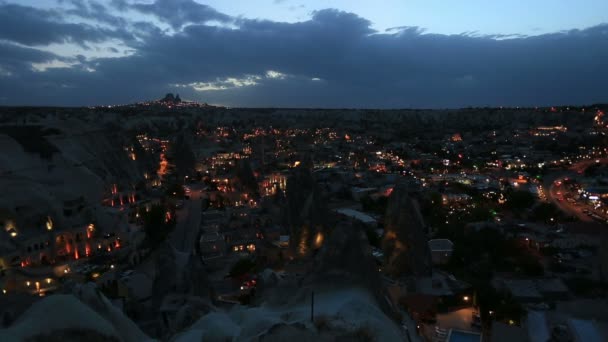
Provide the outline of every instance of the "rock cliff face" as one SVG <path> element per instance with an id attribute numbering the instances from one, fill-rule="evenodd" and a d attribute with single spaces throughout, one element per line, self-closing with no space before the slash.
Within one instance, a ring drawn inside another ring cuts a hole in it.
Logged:
<path id="1" fill-rule="evenodd" d="M 152 289 L 152 308 L 160 312 L 157 333 L 162 336 L 168 337 L 187 328 L 201 317 L 214 309 L 211 303 L 211 291 L 205 268 L 199 256 L 192 254 L 188 255 L 175 250 L 169 243 L 165 243 L 160 249 L 156 262 L 156 274 Z"/>
<path id="2" fill-rule="evenodd" d="M 136 325 L 108 303 L 104 296 L 93 294 L 93 298 L 99 296 L 99 300 L 89 298 L 90 290 L 84 290 L 80 300 L 72 295 L 52 295 L 36 303 L 31 307 L 11 326 L 7 329 L 0 329 L 0 340 L 9 342 L 28 341 L 150 341 L 149 337 L 142 333 Z"/>
<path id="3" fill-rule="evenodd" d="M 27 229 L 43 226 L 47 217 L 51 217 L 56 228 L 71 227 L 90 223 L 94 221 L 101 222 L 108 221 L 104 210 L 98 210 L 104 198 L 108 197 L 114 183 L 120 189 L 130 189 L 144 178 L 143 176 L 147 169 L 141 164 L 145 158 L 140 148 L 139 157 L 133 160 L 125 150 L 136 143 L 131 135 L 123 131 L 90 125 L 86 122 L 74 118 L 69 120 L 52 120 L 38 125 L 22 126 L 15 133 L 12 126 L 4 126 L 0 132 L 0 190 L 0 212 L 7 212 L 7 215 L 0 214 L 0 224 L 4 224 L 6 215 L 16 223 L 22 237 L 28 236 Z M 112 217 L 110 225 L 99 225 L 102 230 L 118 228 Z M 30 134 L 40 136 L 30 139 L 21 131 L 33 130 Z"/>
<path id="4" fill-rule="evenodd" d="M 182 291 L 190 295 L 209 299 L 211 290 L 207 276 L 207 272 L 199 255 L 190 254 L 187 262 L 182 272 Z"/>
<path id="5" fill-rule="evenodd" d="M 414 195 L 416 191 L 415 187 L 404 183 L 396 186 L 390 196 L 385 216 L 385 234 L 383 242 L 383 247 L 387 262 L 387 271 L 392 274 L 397 276 L 402 275 L 425 275 L 430 273 L 431 269 L 431 263 L 430 252 L 428 248 L 425 224 L 420 211 L 417 199 Z"/>
<path id="6" fill-rule="evenodd" d="M 125 341 L 144 341 L 149 339 L 139 328 L 136 324 L 127 317 L 120 309 L 116 307 L 104 296 L 96 285 L 92 283 L 85 283 L 87 284 L 77 285 L 73 290 L 73 295 L 77 297 L 82 303 L 92 309 L 112 325 Z"/>
<path id="7" fill-rule="evenodd" d="M 313 176 L 311 169 L 301 166 L 294 171 L 292 175 L 288 178 L 286 191 L 287 195 L 287 201 L 285 211 L 285 222 L 290 231 L 290 248 L 292 252 L 299 256 L 307 256 L 315 249 L 321 247 L 317 240 L 326 233 L 328 215 L 328 211 L 324 204 L 321 192 Z"/>
<path id="8" fill-rule="evenodd" d="M 134 145 L 135 141 L 125 133 L 115 130 L 89 126 L 84 122 L 68 122 L 59 121 L 49 123 L 44 129 L 38 128 L 45 135 L 40 137 L 32 143 L 26 143 L 21 136 L 0 133 L 0 174 L 4 177 L 18 178 L 47 186 L 59 185 L 63 188 L 77 188 L 87 199 L 98 200 L 102 190 L 99 186 L 115 183 L 126 186 L 131 186 L 143 178 L 144 170 L 139 159 L 143 159 L 142 150 L 138 149 L 140 153 L 138 160 L 131 160 L 125 149 Z M 78 126 L 78 130 L 71 126 Z"/>
<path id="9" fill-rule="evenodd" d="M 172 246 L 168 243 L 166 243 L 160 247 L 159 253 L 156 258 L 155 266 L 156 272 L 153 283 L 152 290 L 152 297 L 154 300 L 153 306 L 158 307 L 160 306 L 164 297 L 169 294 L 177 291 L 178 280 L 177 263 L 177 258 L 176 253 Z"/>

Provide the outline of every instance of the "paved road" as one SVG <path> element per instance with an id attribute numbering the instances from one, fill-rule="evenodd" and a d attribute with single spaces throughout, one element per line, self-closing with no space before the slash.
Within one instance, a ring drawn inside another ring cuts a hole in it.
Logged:
<path id="1" fill-rule="evenodd" d="M 561 186 L 557 186 L 554 181 L 549 187 L 549 191 L 547 193 L 547 198 L 561 210 L 565 213 L 572 216 L 576 216 L 580 220 L 584 222 L 593 222 L 593 219 L 581 211 L 585 208 L 581 206 L 576 206 L 571 203 L 564 200 L 558 200 L 558 198 L 564 198 L 563 195 L 559 195 L 556 193 L 565 191 Z M 558 178 L 555 180 L 563 182 L 564 178 Z"/>
<path id="2" fill-rule="evenodd" d="M 574 164 L 569 168 L 571 171 L 575 171 L 580 174 L 581 173 L 583 173 L 586 169 L 592 165 L 599 163 L 604 165 L 608 164 L 608 158 L 600 158 L 596 159 L 590 159 L 578 162 Z"/>
<path id="3" fill-rule="evenodd" d="M 597 163 L 595 159 L 590 160 L 585 160 L 574 164 L 567 170 L 549 175 L 544 180 L 544 190 L 549 189 L 546 192 L 547 199 L 555 205 L 566 214 L 578 217 L 582 222 L 593 222 L 594 220 L 581 211 L 586 208 L 583 206 L 576 206 L 570 203 L 565 200 L 559 201 L 558 198 L 563 198 L 563 195 L 558 195 L 557 192 L 563 192 L 565 191 L 555 184 L 557 180 L 563 182 L 565 178 L 579 176 L 589 167 Z M 608 158 L 601 158 L 603 159 L 598 159 L 600 164 L 608 164 Z"/>

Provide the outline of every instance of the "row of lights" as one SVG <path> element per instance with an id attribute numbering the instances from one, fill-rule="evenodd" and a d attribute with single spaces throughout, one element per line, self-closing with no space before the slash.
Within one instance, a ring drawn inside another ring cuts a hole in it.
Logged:
<path id="1" fill-rule="evenodd" d="M 52 283 L 52 279 L 50 278 L 46 278 L 45 281 L 47 284 L 51 284 Z M 27 287 L 30 287 L 31 286 L 31 282 L 30 281 L 26 281 L 26 283 L 25 283 Z M 36 281 L 38 282 L 35 282 L 36 286 L 39 287 L 40 283 L 40 282 Z"/>

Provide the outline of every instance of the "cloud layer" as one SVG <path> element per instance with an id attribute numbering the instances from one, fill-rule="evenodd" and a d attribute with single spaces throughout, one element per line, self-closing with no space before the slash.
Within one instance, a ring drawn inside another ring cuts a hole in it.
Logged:
<path id="1" fill-rule="evenodd" d="M 367 107 L 382 108 L 421 107 L 430 108 L 497 105 L 548 105 L 607 102 L 606 83 L 608 76 L 608 25 L 532 37 L 426 34 L 422 28 L 404 26 L 384 32 L 375 32 L 366 18 L 332 9 L 313 12 L 308 20 L 296 23 L 287 23 L 231 17 L 192 0 L 157 0 L 148 3 L 114 0 L 104 3 L 93 1 L 63 1 L 51 10 L 0 2 L 0 104 L 59 105 L 115 104 L 157 98 L 167 91 L 179 92 L 185 98 L 233 106 L 340 107 Z M 89 57 L 78 56 L 78 50 L 93 51 Z M 94 54 L 102 45 L 109 54 Z"/>

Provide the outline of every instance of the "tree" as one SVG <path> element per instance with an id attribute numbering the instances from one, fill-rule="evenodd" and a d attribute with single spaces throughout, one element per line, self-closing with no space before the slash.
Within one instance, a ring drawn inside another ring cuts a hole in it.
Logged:
<path id="1" fill-rule="evenodd" d="M 367 229 L 366 232 L 367 237 L 370 245 L 375 247 L 380 248 L 381 240 L 381 239 L 376 232 L 372 229 Z"/>
<path id="2" fill-rule="evenodd" d="M 523 254 L 518 256 L 515 260 L 515 262 L 519 271 L 526 276 L 532 277 L 536 277 L 544 275 L 544 267 L 540 263 L 537 258 L 531 255 L 527 254 Z"/>
<path id="3" fill-rule="evenodd" d="M 149 211 L 144 212 L 143 216 L 144 226 L 143 224 L 147 240 L 152 246 L 156 246 L 165 240 L 175 225 L 175 213 L 161 205 L 153 205 Z"/>
<path id="4" fill-rule="evenodd" d="M 533 196 L 530 192 L 524 191 L 514 191 L 507 194 L 507 201 L 506 203 L 509 208 L 513 210 L 523 210 L 531 207 L 535 202 L 534 194 Z"/>
<path id="5" fill-rule="evenodd" d="M 183 198 L 185 194 L 185 193 L 184 189 L 182 185 L 177 183 L 169 183 L 166 189 L 166 194 L 168 197 Z"/>
<path id="6" fill-rule="evenodd" d="M 186 175 L 193 174 L 196 162 L 196 158 L 193 151 L 192 146 L 182 133 L 178 136 L 174 142 L 171 147 L 171 153 L 174 159 L 175 163 L 176 170 L 179 178 L 183 179 Z"/>
<path id="7" fill-rule="evenodd" d="M 234 264 L 229 273 L 230 277 L 238 277 L 244 275 L 249 272 L 249 271 L 255 267 L 255 263 L 249 259 L 240 259 Z"/>
<path id="8" fill-rule="evenodd" d="M 382 196 L 375 200 L 369 196 L 365 196 L 360 200 L 363 210 L 369 212 L 382 215 L 386 212 L 388 201 L 388 197 Z"/>
<path id="9" fill-rule="evenodd" d="M 594 164 L 592 165 L 591 165 L 587 168 L 584 171 L 585 178 L 586 177 L 593 177 L 597 175 L 599 173 L 601 166 L 600 164 Z"/>
<path id="10" fill-rule="evenodd" d="M 552 218 L 559 217 L 562 215 L 560 210 L 552 203 L 541 203 L 536 206 L 533 210 L 531 214 L 531 218 L 535 220 L 542 221 L 548 221 Z"/>

